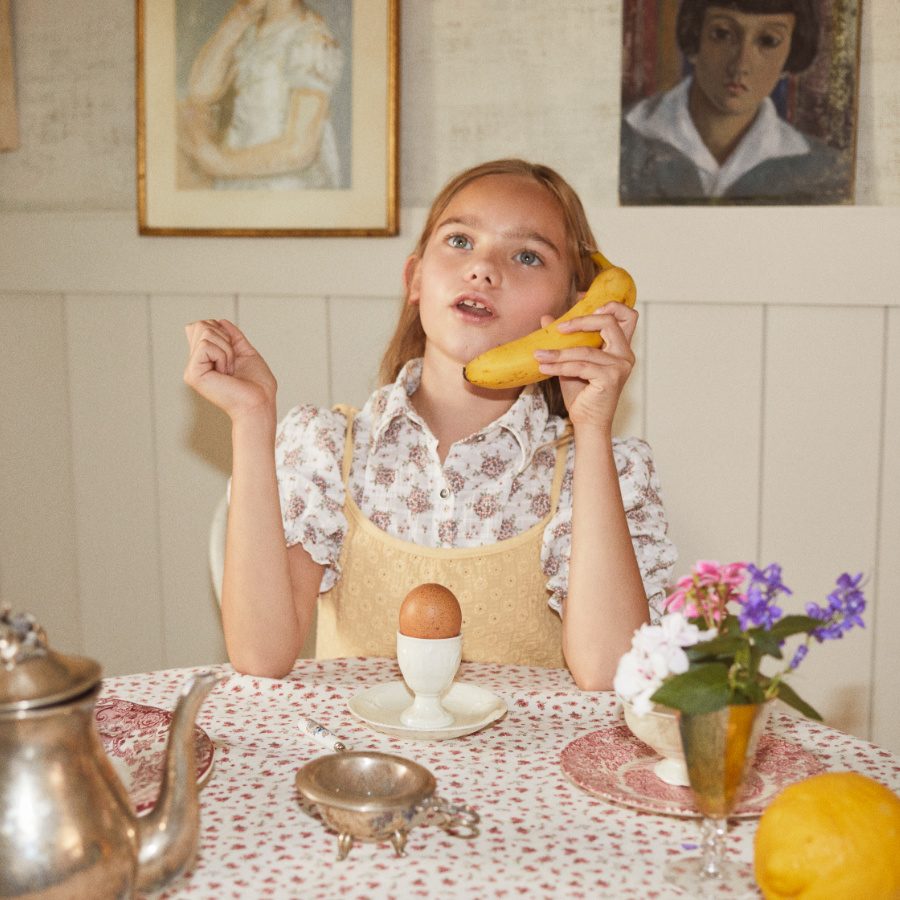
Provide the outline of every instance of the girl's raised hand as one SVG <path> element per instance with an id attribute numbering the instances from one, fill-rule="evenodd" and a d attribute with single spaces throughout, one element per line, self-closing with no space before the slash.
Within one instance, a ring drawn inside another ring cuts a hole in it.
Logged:
<path id="1" fill-rule="evenodd" d="M 637 324 L 638 312 L 620 303 L 610 302 L 589 315 L 568 320 L 559 324 L 560 330 L 567 333 L 595 331 L 601 333 L 605 343 L 600 348 L 583 347 L 535 352 L 541 371 L 558 377 L 566 407 L 573 425 L 589 424 L 610 430 L 621 393 L 636 360 L 630 344 Z M 540 323 L 545 328 L 554 319 L 545 315 Z"/>
<path id="2" fill-rule="evenodd" d="M 277 383 L 268 366 L 237 326 L 227 320 L 208 319 L 190 323 L 185 329 L 189 345 L 189 356 L 183 380 L 203 397 L 226 412 L 232 419 L 261 412 L 274 414 Z"/>

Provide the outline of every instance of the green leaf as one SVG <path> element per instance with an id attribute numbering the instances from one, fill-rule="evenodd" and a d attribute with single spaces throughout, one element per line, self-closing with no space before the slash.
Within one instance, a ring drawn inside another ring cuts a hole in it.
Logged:
<path id="1" fill-rule="evenodd" d="M 731 704 L 757 704 L 765 701 L 764 687 L 754 680 L 738 685 L 730 701 Z"/>
<path id="2" fill-rule="evenodd" d="M 729 703 L 728 667 L 720 662 L 698 664 L 686 672 L 667 681 L 650 698 L 655 702 L 692 714 L 711 712 L 722 708 Z"/>
<path id="3" fill-rule="evenodd" d="M 693 645 L 685 650 L 690 661 L 709 659 L 721 656 L 733 657 L 746 642 L 743 638 L 724 635 Z"/>
<path id="4" fill-rule="evenodd" d="M 782 659 L 782 654 L 780 644 L 782 639 L 763 629 L 755 629 L 750 632 L 755 648 L 763 655 L 771 656 L 777 659 Z"/>
<path id="5" fill-rule="evenodd" d="M 778 686 L 777 696 L 786 703 L 799 711 L 807 717 L 822 721 L 822 716 L 811 706 L 807 703 L 785 682 L 781 682 Z"/>
<path id="6" fill-rule="evenodd" d="M 822 623 L 821 621 L 808 616 L 798 615 L 788 615 L 775 623 L 768 633 L 778 639 L 783 639 L 796 634 L 803 633 L 808 633 L 816 628 L 821 627 Z"/>

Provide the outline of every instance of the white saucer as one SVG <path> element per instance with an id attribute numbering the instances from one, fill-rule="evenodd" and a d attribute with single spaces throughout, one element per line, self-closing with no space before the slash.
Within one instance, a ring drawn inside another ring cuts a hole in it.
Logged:
<path id="1" fill-rule="evenodd" d="M 416 740 L 442 740 L 471 734 L 485 727 L 503 716 L 507 710 L 507 704 L 502 698 L 488 690 L 469 683 L 454 682 L 442 699 L 442 704 L 454 717 L 454 722 L 448 726 L 425 730 L 407 727 L 400 722 L 400 713 L 414 701 L 414 696 L 403 680 L 386 683 L 361 691 L 347 702 L 351 712 L 375 730 L 392 736 Z"/>

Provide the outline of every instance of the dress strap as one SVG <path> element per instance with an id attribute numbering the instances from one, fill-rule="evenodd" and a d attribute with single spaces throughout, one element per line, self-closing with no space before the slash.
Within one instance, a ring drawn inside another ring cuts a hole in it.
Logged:
<path id="1" fill-rule="evenodd" d="M 353 455 L 353 423 L 357 410 L 349 405 L 339 404 L 333 407 L 333 410 L 342 414 L 347 418 L 347 424 L 342 461 L 342 483 L 346 486 L 348 482 Z"/>
<path id="2" fill-rule="evenodd" d="M 556 462 L 551 491 L 551 515 L 555 514 L 557 508 L 562 485 L 566 471 L 566 465 L 568 457 L 568 448 L 573 439 L 573 430 L 571 424 L 568 424 L 564 433 L 550 445 L 556 448 Z"/>

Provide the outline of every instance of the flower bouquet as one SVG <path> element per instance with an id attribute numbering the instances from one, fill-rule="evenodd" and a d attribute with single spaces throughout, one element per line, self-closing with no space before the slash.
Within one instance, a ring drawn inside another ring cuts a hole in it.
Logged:
<path id="1" fill-rule="evenodd" d="M 810 717 L 821 720 L 821 715 L 800 697 L 784 680 L 804 660 L 812 643 L 838 639 L 855 626 L 863 627 L 864 594 L 860 587 L 862 575 L 840 574 L 824 605 L 808 602 L 804 614 L 785 615 L 779 603 L 781 596 L 793 593 L 782 581 L 781 567 L 774 562 L 765 568 L 742 562 L 721 565 L 711 561 L 699 561 L 665 601 L 664 613 L 658 624 L 643 625 L 634 635 L 631 648 L 620 660 L 615 678 L 614 690 L 640 714 L 648 712 L 654 703 L 692 714 L 709 713 L 731 705 L 758 704 L 776 697 Z M 760 671 L 764 657 L 784 660 L 783 648 L 788 638 L 805 635 L 786 664 L 770 675 Z"/>
<path id="2" fill-rule="evenodd" d="M 701 857 L 672 860 L 666 868 L 666 881 L 694 896 L 706 896 L 708 888 L 716 885 L 736 892 L 754 887 L 751 867 L 724 859 L 727 819 L 739 795 L 748 761 L 753 757 L 755 742 L 764 724 L 763 703 L 777 697 L 809 717 L 821 719 L 819 713 L 797 695 L 783 679 L 803 661 L 812 643 L 840 638 L 854 626 L 863 626 L 864 595 L 860 587 L 861 575 L 840 574 L 825 604 L 807 603 L 804 615 L 784 615 L 779 597 L 793 593 L 782 582 L 780 566 L 774 563 L 763 569 L 751 563 L 721 564 L 700 560 L 666 600 L 665 612 L 658 624 L 643 625 L 634 635 L 631 648 L 620 660 L 613 687 L 640 719 L 657 704 L 670 708 L 672 726 L 677 725 L 689 783 L 701 820 Z M 805 636 L 785 663 L 784 646 L 788 638 Z M 780 662 L 773 674 L 765 674 L 760 667 L 767 656 Z"/>

